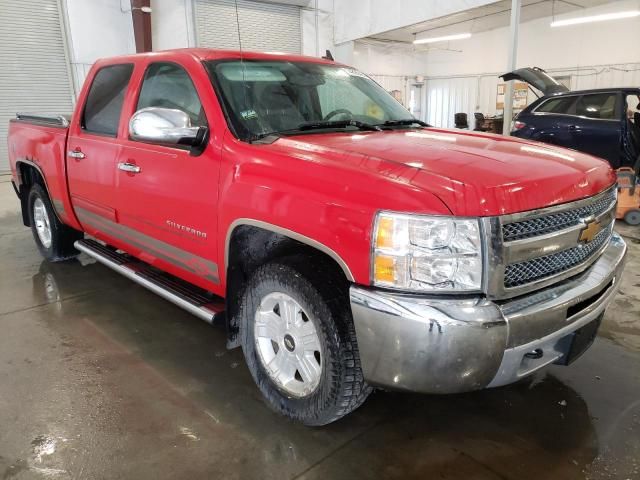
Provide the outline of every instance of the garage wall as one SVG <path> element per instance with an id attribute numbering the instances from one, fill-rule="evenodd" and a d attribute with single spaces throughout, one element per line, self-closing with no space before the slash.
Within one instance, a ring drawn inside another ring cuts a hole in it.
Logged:
<path id="1" fill-rule="evenodd" d="M 393 2 L 389 0 L 336 0 L 334 4 L 335 12 L 335 40 L 337 44 L 362 38 L 420 22 L 453 14 L 460 11 L 475 8 L 492 3 L 496 0 L 405 0 Z"/>
<path id="2" fill-rule="evenodd" d="M 427 122 L 435 126 L 453 128 L 454 124 L 454 114 L 458 112 L 464 112 L 468 114 L 469 122 L 473 129 L 473 112 L 481 112 L 487 115 L 496 115 L 496 93 L 498 84 L 503 83 L 498 77 L 500 71 L 487 74 L 453 77 L 427 78 Z M 557 77 L 569 76 L 571 88 L 575 90 L 607 87 L 614 86 L 640 86 L 640 63 L 633 64 L 619 64 L 563 69 L 547 69 L 550 74 Z M 530 91 L 528 103 L 534 102 L 537 97 Z"/>
<path id="3" fill-rule="evenodd" d="M 129 0 L 63 0 L 68 20 L 68 31 L 71 62 L 76 91 L 79 92 L 86 76 L 93 63 L 99 58 L 128 54 L 136 52 L 131 13 Z"/>
<path id="4" fill-rule="evenodd" d="M 61 21 L 61 7 L 58 0 L 24 0 L 19 2 L 3 1 L 0 10 L 0 46 L 2 67 L 0 71 L 0 173 L 9 171 L 7 144 L 7 135 L 9 119 L 14 118 L 16 112 L 35 112 L 51 114 L 72 112 L 73 92 Z"/>
<path id="5" fill-rule="evenodd" d="M 300 7 L 293 5 L 284 5 L 258 2 L 247 0 L 237 0 L 238 14 L 241 34 L 242 48 L 246 50 L 263 51 L 276 51 L 301 54 L 302 48 L 301 14 Z M 205 47 L 237 50 L 239 46 L 238 31 L 236 16 L 236 2 L 232 0 L 196 0 L 195 4 L 196 24 L 196 34 L 198 46 Z"/>
<path id="6" fill-rule="evenodd" d="M 640 55 L 637 48 L 640 29 L 640 18 L 636 18 L 568 27 L 550 28 L 551 17 L 521 24 L 517 66 L 539 66 L 557 76 L 570 76 L 572 89 L 583 89 L 614 86 L 640 86 Z M 495 113 L 496 90 L 499 80 L 498 75 L 504 72 L 507 55 L 508 27 L 477 34 L 467 40 L 452 42 L 456 51 L 430 50 L 427 55 L 426 69 L 428 96 L 427 121 L 437 126 L 452 127 L 454 112 L 467 112 L 472 126 L 473 112 L 478 111 L 491 115 Z M 607 5 L 580 11 L 579 15 L 594 15 L 613 11 L 636 10 L 640 4 L 635 0 L 612 2 Z M 536 98 L 530 93 L 530 102 Z"/>

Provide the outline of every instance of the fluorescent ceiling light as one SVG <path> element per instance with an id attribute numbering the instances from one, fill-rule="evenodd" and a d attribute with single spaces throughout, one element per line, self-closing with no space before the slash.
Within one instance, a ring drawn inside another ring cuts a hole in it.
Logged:
<path id="1" fill-rule="evenodd" d="M 635 10 L 633 11 L 625 11 L 613 13 L 590 16 L 570 18 L 568 19 L 554 21 L 551 23 L 551 27 L 567 26 L 588 23 L 612 20 L 637 17 L 640 16 L 640 10 Z"/>
<path id="2" fill-rule="evenodd" d="M 455 40 L 466 39 L 471 37 L 471 33 L 463 33 L 461 34 L 457 34 L 438 37 L 435 37 L 419 39 L 414 40 L 413 44 L 420 44 L 433 43 L 437 42 Z"/>

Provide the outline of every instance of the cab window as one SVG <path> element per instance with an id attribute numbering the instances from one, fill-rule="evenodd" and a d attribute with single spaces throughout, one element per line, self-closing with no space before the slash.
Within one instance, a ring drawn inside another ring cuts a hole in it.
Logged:
<path id="1" fill-rule="evenodd" d="M 133 69 L 133 64 L 119 64 L 103 67 L 97 72 L 91 85 L 85 104 L 81 121 L 81 128 L 87 132 L 116 137 L 125 95 Z"/>
<path id="2" fill-rule="evenodd" d="M 149 66 L 145 74 L 137 105 L 136 110 L 151 107 L 157 107 L 181 110 L 189 115 L 192 126 L 206 126 L 207 124 L 203 109 L 195 88 L 187 72 L 181 67 L 172 63 L 155 63 Z"/>

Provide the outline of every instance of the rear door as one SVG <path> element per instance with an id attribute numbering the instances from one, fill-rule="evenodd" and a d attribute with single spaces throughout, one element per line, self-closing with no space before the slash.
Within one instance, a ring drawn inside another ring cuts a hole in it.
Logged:
<path id="1" fill-rule="evenodd" d="M 531 111 L 526 110 L 519 115 L 517 120 L 525 124 L 520 130 L 516 130 L 516 136 L 523 138 L 527 138 L 570 148 L 576 148 L 574 143 L 572 127 L 575 123 L 575 103 L 579 97 L 571 95 L 567 96 L 552 97 L 543 101 Z"/>
<path id="2" fill-rule="evenodd" d="M 586 153 L 605 159 L 615 168 L 620 167 L 620 159 L 622 152 L 622 98 L 620 92 L 606 92 L 602 93 L 582 94 L 576 103 L 574 122 L 569 126 L 572 132 L 575 148 Z"/>
<path id="3" fill-rule="evenodd" d="M 74 117 L 69 133 L 67 144 L 67 172 L 71 201 L 80 222 L 89 233 L 102 232 L 104 221 L 116 222 L 115 183 L 115 174 L 116 162 L 120 146 L 117 135 L 125 96 L 133 70 L 133 64 L 114 64 L 99 68 L 92 77 L 86 79 L 90 84 L 84 105 L 78 111 L 82 113 Z"/>
<path id="4" fill-rule="evenodd" d="M 118 231 L 129 246 L 131 253 L 158 267 L 204 288 L 211 289 L 219 282 L 216 259 L 218 184 L 220 152 L 211 142 L 199 156 L 192 156 L 188 147 L 138 141 L 126 138 L 115 166 L 117 189 Z M 204 84 L 204 67 L 198 63 L 196 67 L 203 69 L 198 88 L 184 66 L 178 62 L 156 61 L 147 65 L 139 89 L 139 95 L 128 108 L 126 123 L 134 112 L 144 108 L 156 107 L 182 110 L 190 116 L 192 126 L 208 126 L 207 116 L 198 90 L 208 88 L 213 92 L 210 82 Z M 136 166 L 139 171 L 135 173 L 116 168 L 124 163 Z"/>

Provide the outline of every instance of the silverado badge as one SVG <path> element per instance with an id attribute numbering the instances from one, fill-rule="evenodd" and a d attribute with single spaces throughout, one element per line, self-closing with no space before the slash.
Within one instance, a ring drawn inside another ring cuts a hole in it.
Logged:
<path id="1" fill-rule="evenodd" d="M 578 240 L 582 243 L 590 243 L 595 237 L 602 229 L 600 223 L 594 220 L 585 220 L 585 226 L 581 232 Z"/>

